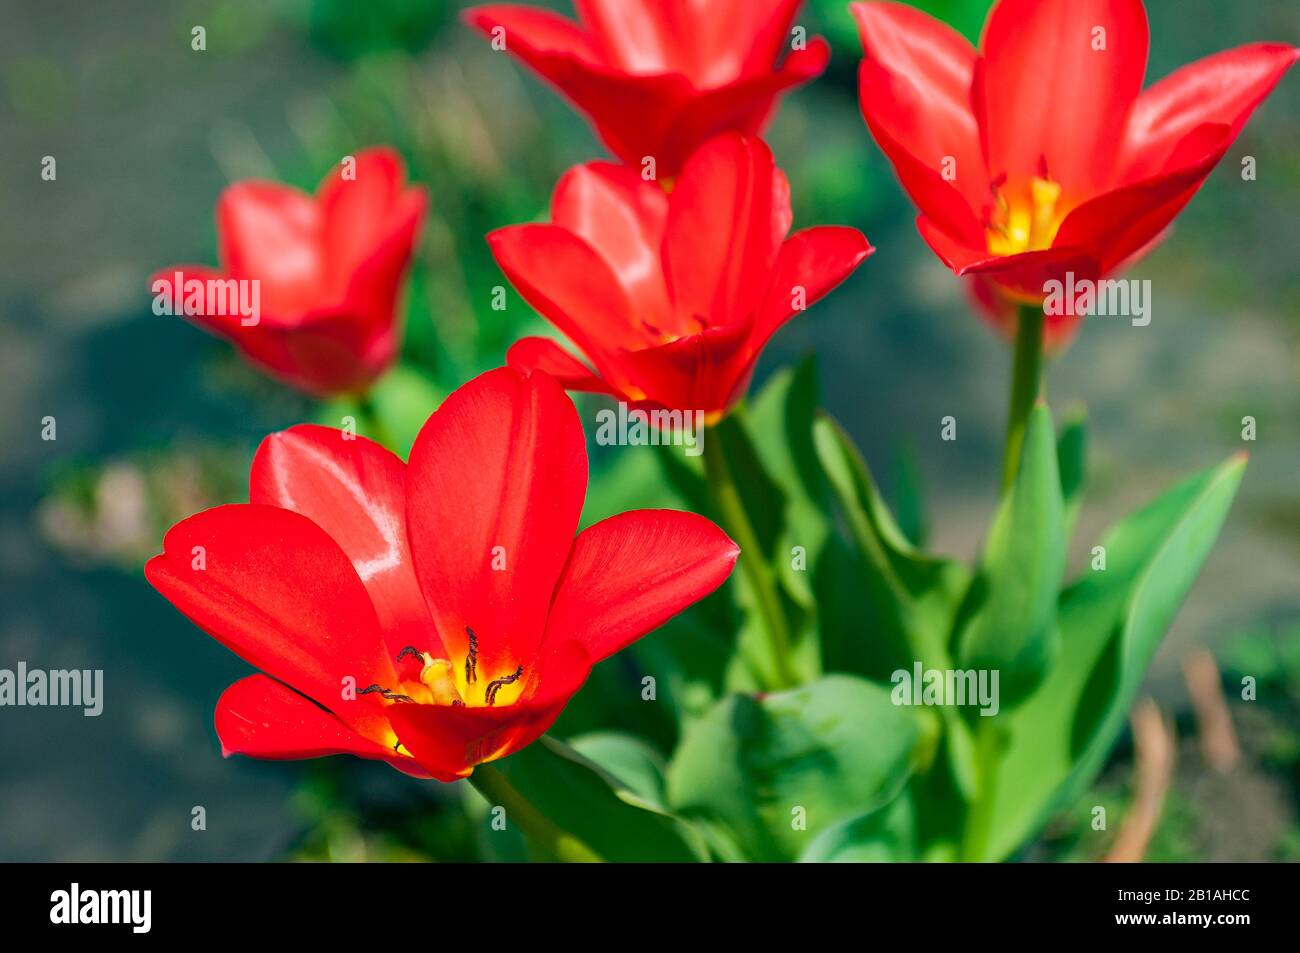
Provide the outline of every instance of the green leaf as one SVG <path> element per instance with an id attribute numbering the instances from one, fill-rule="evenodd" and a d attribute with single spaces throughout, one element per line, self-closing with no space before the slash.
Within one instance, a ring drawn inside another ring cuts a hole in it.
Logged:
<path id="1" fill-rule="evenodd" d="M 572 833 L 605 861 L 693 862 L 708 856 L 699 833 L 569 746 L 546 735 L 534 743 L 493 765 L 523 797 L 560 830 Z"/>
<path id="2" fill-rule="evenodd" d="M 1244 472 L 1245 456 L 1239 456 L 1183 482 L 1113 528 L 1105 537 L 1106 570 L 1088 572 L 1061 595 L 1058 622 L 1062 638 L 1061 652 L 1047 678 L 1019 709 L 997 716 L 1007 745 L 996 776 L 994 817 L 989 852 L 992 860 L 1011 854 L 1045 821 L 1056 806 L 1066 802 L 1096 775 L 1119 732 L 1149 663 L 1203 564 L 1225 519 Z"/>
<path id="3" fill-rule="evenodd" d="M 910 773 L 913 751 L 921 731 L 913 710 L 893 704 L 887 688 L 852 676 L 834 675 L 794 690 L 762 696 L 737 695 L 726 698 L 688 731 L 668 767 L 668 803 L 683 816 L 697 820 L 722 833 L 751 859 L 765 862 L 798 858 L 818 834 L 841 820 L 881 807 L 897 796 Z"/>
<path id="4" fill-rule="evenodd" d="M 885 681 L 896 668 L 910 669 L 914 661 L 921 660 L 927 667 L 948 668 L 946 644 L 962 593 L 969 587 L 969 572 L 956 561 L 928 556 L 912 546 L 893 518 L 856 447 L 834 420 L 823 414 L 814 425 L 814 449 L 848 523 L 857 548 L 870 607 L 867 616 L 856 621 L 857 630 L 871 633 L 879 660 L 868 674 Z"/>
<path id="5" fill-rule="evenodd" d="M 383 443 L 405 460 L 417 435 L 429 417 L 439 406 L 446 395 L 425 375 L 410 365 L 399 364 L 377 381 L 368 394 L 383 433 L 366 433 L 372 423 L 366 419 L 357 400 L 348 396 L 325 403 L 318 416 L 319 423 L 338 428 L 343 416 L 354 416 L 357 421 L 357 432 Z"/>
<path id="6" fill-rule="evenodd" d="M 1056 602 L 1065 568 L 1066 550 L 1064 539 L 1062 493 L 1050 410 L 1041 401 L 1031 412 L 1027 423 L 1020 468 L 994 519 L 980 569 L 958 623 L 957 652 L 959 667 L 1000 672 L 999 692 L 1004 708 L 1020 699 L 1039 682 L 1049 666 L 1055 646 Z"/>
<path id="7" fill-rule="evenodd" d="M 916 844 L 917 833 L 916 811 L 910 795 L 906 791 L 885 807 L 840 821 L 820 834 L 798 859 L 803 863 L 853 863 L 912 862 L 918 859 Z"/>
<path id="8" fill-rule="evenodd" d="M 895 456 L 894 469 L 895 500 L 900 530 L 911 544 L 919 548 L 924 547 L 928 536 L 928 527 L 925 509 L 922 477 L 915 449 L 908 441 L 900 447 Z"/>
<path id="9" fill-rule="evenodd" d="M 664 803 L 664 773 L 666 766 L 663 758 L 651 745 L 632 735 L 615 732 L 592 732 L 587 734 L 569 738 L 568 743 L 571 748 L 616 778 L 637 795 L 650 803 L 661 807 Z"/>
<path id="10" fill-rule="evenodd" d="M 1081 406 L 1067 410 L 1065 421 L 1057 442 L 1057 452 L 1064 509 L 1064 533 L 1067 544 L 1073 533 L 1081 505 L 1086 478 L 1087 440 L 1087 420 L 1086 413 Z"/>

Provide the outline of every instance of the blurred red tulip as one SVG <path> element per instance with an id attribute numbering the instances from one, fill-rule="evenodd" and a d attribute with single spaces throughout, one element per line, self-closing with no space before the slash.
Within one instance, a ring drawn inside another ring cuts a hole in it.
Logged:
<path id="1" fill-rule="evenodd" d="M 792 23 L 802 0 L 575 0 L 579 23 L 549 11 L 516 4 L 491 4 L 467 10 L 465 19 L 519 58 L 586 113 L 611 151 L 626 163 L 640 165 L 647 156 L 655 158 L 658 176 L 674 177 L 692 152 L 710 138 L 727 130 L 759 135 L 781 94 L 820 75 L 829 61 L 829 46 L 820 36 L 789 52 Z"/>
<path id="2" fill-rule="evenodd" d="M 860 70 L 861 105 L 867 124 L 921 213 L 917 225 L 928 244 L 955 273 L 979 280 L 975 293 L 996 314 L 1014 314 L 1005 301 L 1040 302 L 1047 280 L 1063 281 L 1066 271 L 1091 282 L 1120 270 L 1152 248 L 1231 145 L 1249 117 L 1296 59 L 1298 50 L 1286 44 L 1256 43 L 1209 56 L 1142 90 L 1148 55 L 1148 25 L 1142 0 L 999 0 L 991 10 L 978 51 L 949 27 L 909 6 L 887 2 L 853 3 L 866 56 Z M 1069 314 L 1047 320 L 1048 344 L 1067 341 L 1080 318 Z"/>
<path id="3" fill-rule="evenodd" d="M 690 158 L 670 195 L 627 167 L 595 162 L 574 168 L 558 183 L 552 203 L 552 223 L 511 226 L 488 235 L 498 263 L 526 300 L 569 337 L 594 365 L 594 372 L 551 340 L 525 337 L 507 353 L 511 367 L 545 369 L 571 389 L 607 393 L 638 406 L 700 412 L 715 421 L 743 395 L 763 346 L 789 318 L 821 298 L 847 277 L 873 250 L 859 231 L 844 227 L 816 227 L 787 236 L 792 223 L 788 182 L 763 142 L 730 133 L 712 140 Z"/>
<path id="4" fill-rule="evenodd" d="M 212 508 L 174 526 L 144 572 L 154 587 L 203 629 L 263 672 L 234 683 L 217 703 L 216 726 L 225 753 L 279 759 L 346 753 L 385 761 L 410 774 L 450 781 L 528 744 L 547 730 L 595 663 L 628 645 L 722 584 L 739 554 L 736 545 L 708 519 L 685 512 L 642 510 L 615 515 L 575 535 L 586 492 L 587 462 L 583 431 L 572 403 L 553 379 L 501 367 L 456 390 L 426 422 L 407 464 L 376 443 L 319 426 L 299 426 L 265 439 L 252 465 L 249 504 Z"/>
<path id="5" fill-rule="evenodd" d="M 423 187 L 405 187 L 405 168 L 396 153 L 383 147 L 357 153 L 354 167 L 342 166 L 324 178 L 314 197 L 290 187 L 270 182 L 242 182 L 228 188 L 219 199 L 216 212 L 221 269 L 185 264 L 154 275 L 154 291 L 183 302 L 187 288 L 214 282 L 257 283 L 255 299 L 260 299 L 260 312 L 253 320 L 229 306 L 212 308 L 213 297 L 182 311 L 198 325 L 232 341 L 250 362 L 290 385 L 317 396 L 362 392 L 396 359 L 403 324 L 396 313 L 398 296 L 426 210 L 427 198 Z"/>

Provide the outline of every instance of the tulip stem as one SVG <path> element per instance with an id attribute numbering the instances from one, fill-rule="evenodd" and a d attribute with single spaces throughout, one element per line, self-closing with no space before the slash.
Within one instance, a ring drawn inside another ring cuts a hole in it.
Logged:
<path id="1" fill-rule="evenodd" d="M 1002 477 L 1002 492 L 1007 492 L 1015 481 L 1019 468 L 1026 426 L 1030 413 L 1042 390 L 1043 378 L 1043 337 L 1044 315 L 1041 305 L 1022 305 L 1018 311 L 1011 389 Z"/>
<path id="2" fill-rule="evenodd" d="M 561 829 L 542 813 L 508 778 L 502 771 L 490 764 L 479 764 L 467 780 L 491 806 L 504 808 L 506 825 L 515 824 L 542 854 L 546 860 L 570 863 L 601 863 L 605 859 L 577 837 Z"/>
<path id="3" fill-rule="evenodd" d="M 789 629 L 776 580 L 766 560 L 756 532 L 749 518 L 723 449 L 720 432 L 716 429 L 704 443 L 704 459 L 706 478 L 712 496 L 719 509 L 724 527 L 741 548 L 739 563 L 752 590 L 769 642 L 775 668 L 775 689 L 794 687 L 799 682 L 790 665 L 790 641 Z M 738 407 L 733 412 L 733 424 L 744 426 L 739 418 L 743 411 Z"/>
<path id="4" fill-rule="evenodd" d="M 390 433 L 381 418 L 372 397 L 368 391 L 357 395 L 356 399 L 359 421 L 363 431 L 363 435 L 396 453 L 400 452 Z"/>

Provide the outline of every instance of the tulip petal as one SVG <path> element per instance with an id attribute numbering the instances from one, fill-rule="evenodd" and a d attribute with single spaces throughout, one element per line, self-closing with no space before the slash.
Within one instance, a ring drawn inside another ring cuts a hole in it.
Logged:
<path id="1" fill-rule="evenodd" d="M 892 162 L 907 193 L 928 217 L 956 236 L 975 240 L 980 230 L 978 217 L 990 199 L 978 124 L 970 103 L 976 56 L 974 48 L 952 28 L 915 8 L 895 3 L 853 3 L 852 7 L 866 57 L 860 70 L 860 98 L 863 115 L 873 135 Z"/>
<path id="2" fill-rule="evenodd" d="M 395 705 L 388 709 L 393 727 L 402 744 L 427 771 L 440 780 L 449 781 L 469 775 L 475 765 L 503 757 L 533 742 L 547 731 L 588 675 L 592 664 L 580 642 L 571 640 L 554 647 L 546 647 L 539 661 L 540 671 L 523 700 L 502 707 L 443 707 L 424 705 Z"/>
<path id="3" fill-rule="evenodd" d="M 678 314 L 688 319 L 703 319 L 709 326 L 722 326 L 752 316 L 767 286 L 769 269 L 785 236 L 775 221 L 788 228 L 790 217 L 787 186 L 777 185 L 778 175 L 771 151 L 760 140 L 733 134 L 718 136 L 697 151 L 687 163 L 671 197 L 666 233 L 665 262 L 668 285 Z"/>
<path id="4" fill-rule="evenodd" d="M 355 166 L 338 165 L 323 179 L 316 193 L 322 216 L 326 277 L 331 279 L 338 274 L 349 274 L 358 267 L 389 229 L 391 213 L 402 192 L 405 174 L 402 162 L 391 148 L 370 148 L 354 155 Z"/>
<path id="5" fill-rule="evenodd" d="M 443 653 L 415 576 L 407 539 L 406 510 L 406 466 L 396 455 L 369 439 L 327 427 L 303 424 L 265 438 L 253 459 L 250 478 L 250 503 L 275 506 L 302 514 L 312 520 L 336 542 L 351 561 L 372 602 L 390 654 L 395 657 L 408 644 L 441 657 Z"/>
<path id="6" fill-rule="evenodd" d="M 875 251 L 864 235 L 850 227 L 826 226 L 803 230 L 792 235 L 781 248 L 764 304 L 750 339 L 750 346 L 756 353 L 786 321 L 801 310 L 815 303 L 846 279 L 858 265 Z"/>
<path id="7" fill-rule="evenodd" d="M 467 625 L 477 633 L 479 670 L 488 673 L 533 667 L 551 597 L 569 551 L 585 497 L 587 462 L 583 431 L 574 406 L 556 382 L 542 372 L 525 375 L 508 367 L 485 373 L 454 392 L 428 420 L 412 448 L 407 473 L 407 519 L 416 575 L 443 642 L 453 659 L 463 657 L 468 648 Z"/>
<path id="8" fill-rule="evenodd" d="M 983 36 L 982 103 L 976 103 L 977 115 L 982 114 L 987 147 L 987 167 L 993 178 L 1006 174 L 1008 201 L 1028 202 L 1030 184 L 1045 162 L 1047 175 L 1061 185 L 1064 207 L 1072 206 L 1104 189 L 1112 179 L 1116 143 L 1121 142 L 1127 115 L 1143 84 L 1150 36 L 1142 0 L 1000 0 L 991 10 Z"/>
<path id="9" fill-rule="evenodd" d="M 257 673 L 234 683 L 223 692 L 216 706 L 215 725 L 224 757 L 239 755 L 271 760 L 293 760 L 347 754 L 367 759 L 384 761 L 410 775 L 426 778 L 431 776 L 410 757 L 399 756 L 391 749 L 362 737 L 331 713 L 279 682 Z"/>
<path id="10" fill-rule="evenodd" d="M 591 359 L 603 377 L 615 384 L 620 350 L 645 346 L 648 331 L 634 320 L 627 295 L 608 265 L 588 244 L 568 230 L 552 225 L 522 225 L 503 228 L 488 234 L 488 243 L 501 269 L 526 301 L 578 346 Z"/>
<path id="11" fill-rule="evenodd" d="M 757 356 L 748 346 L 751 325 L 742 321 L 679 338 L 668 343 L 624 354 L 621 359 L 624 370 L 635 389 L 648 397 L 643 400 L 648 406 L 685 411 L 699 411 L 709 415 L 710 422 L 728 408 L 748 386 Z"/>
<path id="12" fill-rule="evenodd" d="M 563 176 L 555 190 L 552 205 L 552 224 L 564 228 L 585 241 L 609 266 L 627 295 L 633 311 L 641 318 L 667 330 L 672 319 L 661 259 L 661 250 L 668 211 L 668 197 L 656 182 L 646 182 L 635 170 L 608 163 L 589 163 L 572 169 Z"/>
<path id="13" fill-rule="evenodd" d="M 956 242 L 923 216 L 917 219 L 918 230 L 934 252 L 959 276 L 984 275 L 1011 293 L 1027 301 L 1040 300 L 1045 296 L 1044 286 L 1050 280 L 1060 280 L 1067 271 L 1073 271 L 1077 280 L 1086 278 L 1094 281 L 1099 276 L 1099 263 L 1084 248 L 1060 246 L 1008 256 L 993 255 L 985 249 L 969 247 Z"/>
<path id="14" fill-rule="evenodd" d="M 275 319 L 290 317 L 313 307 L 319 301 L 319 288 L 327 281 L 320 249 L 322 218 L 314 199 L 300 191 L 277 183 L 251 181 L 238 183 L 227 188 L 219 198 L 216 212 L 221 260 L 224 272 L 235 279 L 259 279 L 262 314 Z"/>
<path id="15" fill-rule="evenodd" d="M 580 361 L 550 339 L 538 337 L 526 337 L 513 344 L 507 352 L 507 365 L 521 372 L 543 371 L 557 380 L 566 390 L 570 390 L 617 395 L 602 379 L 595 375 Z"/>
<path id="16" fill-rule="evenodd" d="M 1121 184 L 1129 184 L 1165 171 L 1177 146 L 1201 124 L 1223 124 L 1230 127 L 1229 146 L 1249 118 L 1300 55 L 1300 50 L 1282 43 L 1255 43 L 1221 52 L 1182 67 L 1141 93 L 1129 115 L 1119 165 Z"/>
<path id="17" fill-rule="evenodd" d="M 691 513 L 662 510 L 641 510 L 619 514 L 591 526 L 578 535 L 556 593 L 547 628 L 547 639 L 579 639 L 586 647 L 594 663 L 613 654 L 717 589 L 729 577 L 740 550 L 712 521 Z"/>
<path id="18" fill-rule="evenodd" d="M 386 655 L 374 608 L 350 560 L 325 531 L 301 514 L 269 505 L 226 505 L 205 511 L 176 524 L 164 537 L 164 553 L 147 562 L 144 575 L 159 592 L 201 628 L 252 665 L 325 705 L 358 731 L 373 739 L 383 730 L 382 708 L 371 694 L 345 701 L 343 678 L 353 677 L 359 690 L 373 684 L 391 687 L 396 675 Z"/>

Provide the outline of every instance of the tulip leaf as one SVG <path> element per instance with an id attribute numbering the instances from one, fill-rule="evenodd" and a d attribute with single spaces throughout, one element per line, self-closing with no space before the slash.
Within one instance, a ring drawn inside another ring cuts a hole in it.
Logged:
<path id="1" fill-rule="evenodd" d="M 547 735 L 493 765 L 519 793 L 544 817 L 561 830 L 568 832 L 606 861 L 694 862 L 708 857 L 701 836 L 687 824 L 648 799 L 573 748 Z"/>
<path id="2" fill-rule="evenodd" d="M 864 582 L 868 605 L 867 613 L 856 620 L 855 629 L 873 642 L 873 665 L 863 673 L 886 682 L 898 668 L 910 670 L 915 660 L 936 668 L 947 667 L 946 639 L 953 623 L 961 595 L 968 587 L 969 571 L 956 561 L 926 555 L 913 546 L 896 523 L 855 446 L 835 421 L 823 414 L 814 425 L 814 449 L 856 543 L 860 582 Z"/>
<path id="3" fill-rule="evenodd" d="M 1041 402 L 1029 413 L 1018 476 L 998 508 L 985 548 L 981 566 L 958 623 L 957 656 L 959 667 L 999 673 L 1002 705 L 1011 705 L 1035 686 L 1049 667 L 1055 646 L 1056 601 L 1065 569 L 1064 513 L 1055 439 L 1049 408 Z"/>
<path id="4" fill-rule="evenodd" d="M 801 863 L 844 863 L 911 862 L 918 859 L 916 846 L 917 830 L 916 809 L 907 790 L 888 805 L 838 822 L 821 833 L 798 858 Z"/>
<path id="5" fill-rule="evenodd" d="M 1081 407 L 1067 409 L 1065 421 L 1057 441 L 1057 452 L 1064 509 L 1064 537 L 1067 544 L 1073 533 L 1081 505 L 1086 478 L 1087 424 L 1086 414 Z"/>
<path id="6" fill-rule="evenodd" d="M 900 530 L 913 546 L 920 548 L 925 546 L 928 535 L 928 528 L 925 510 L 922 477 L 915 449 L 908 441 L 902 445 L 895 454 L 894 465 L 894 495 Z"/>
<path id="7" fill-rule="evenodd" d="M 577 752 L 620 781 L 631 791 L 648 802 L 661 807 L 664 803 L 664 773 L 666 766 L 662 757 L 651 745 L 632 735 L 616 732 L 593 732 L 569 738 L 567 744 Z"/>
<path id="8" fill-rule="evenodd" d="M 1050 812 L 1077 794 L 1099 771 L 1120 730 L 1150 661 L 1208 555 L 1232 503 L 1244 471 L 1245 457 L 1235 457 L 1178 485 L 1141 510 L 1118 523 L 1104 538 L 1106 570 L 1090 570 L 1061 594 L 1059 608 L 1061 652 L 1047 678 L 1017 710 L 997 716 L 1006 746 L 996 778 L 989 860 L 1008 856 L 1049 817 Z"/>
<path id="9" fill-rule="evenodd" d="M 894 705 L 887 688 L 849 675 L 833 675 L 797 689 L 760 696 L 735 695 L 725 698 L 687 732 L 668 767 L 667 786 L 669 804 L 674 810 L 721 833 L 749 859 L 761 861 L 793 860 L 803 853 L 819 834 L 841 821 L 884 806 L 897 797 L 909 775 L 920 726 L 913 709 Z"/>

